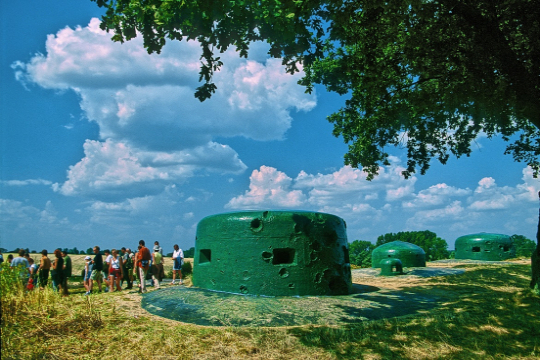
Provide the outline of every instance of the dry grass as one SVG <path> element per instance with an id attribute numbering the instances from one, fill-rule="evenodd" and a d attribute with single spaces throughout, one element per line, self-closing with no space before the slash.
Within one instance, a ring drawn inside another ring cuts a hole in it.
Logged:
<path id="1" fill-rule="evenodd" d="M 205 327 L 173 321 L 152 315 L 140 308 L 140 295 L 124 292 L 83 297 L 77 284 L 72 285 L 70 297 L 63 298 L 49 290 L 28 293 L 16 292 L 8 294 L 2 288 L 2 359 L 279 359 L 538 359 L 540 355 L 540 299 L 527 288 L 530 265 L 510 264 L 502 266 L 457 265 L 467 270 L 464 274 L 435 278 L 416 278 L 403 281 L 398 277 L 368 279 L 363 284 L 381 288 L 405 291 L 412 288 L 445 296 L 448 300 L 436 308 L 418 315 L 338 326 L 309 326 L 282 328 Z"/>

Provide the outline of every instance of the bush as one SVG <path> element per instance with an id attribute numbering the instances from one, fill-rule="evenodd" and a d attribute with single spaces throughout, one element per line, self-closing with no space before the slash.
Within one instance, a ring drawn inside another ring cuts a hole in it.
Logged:
<path id="1" fill-rule="evenodd" d="M 191 274 L 193 269 L 192 264 L 191 262 L 185 261 L 183 265 L 182 266 L 182 270 L 181 270 L 183 275 L 187 275 Z"/>
<path id="2" fill-rule="evenodd" d="M 350 264 L 356 266 L 360 267 L 367 268 L 372 266 L 371 261 L 371 256 L 372 252 L 375 248 L 375 245 L 368 241 L 362 240 L 356 240 L 349 244 L 349 252 Z"/>
<path id="3" fill-rule="evenodd" d="M 182 264 L 182 269 L 181 269 L 183 277 L 191 275 L 193 270 L 191 262 L 185 261 L 183 265 Z M 166 271 L 165 276 L 167 278 L 171 278 L 173 277 L 173 273 L 172 268 L 170 270 Z"/>

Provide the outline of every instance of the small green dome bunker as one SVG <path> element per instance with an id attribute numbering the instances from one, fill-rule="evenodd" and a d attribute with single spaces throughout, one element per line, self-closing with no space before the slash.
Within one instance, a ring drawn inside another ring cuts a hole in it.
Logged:
<path id="1" fill-rule="evenodd" d="M 476 234 L 472 234 L 459 237 L 455 243 L 455 258 L 458 259 L 480 260 L 489 261 L 498 261 L 508 259 L 515 257 L 516 253 L 515 245 L 511 237 L 503 234 L 481 233 Z"/>
<path id="2" fill-rule="evenodd" d="M 406 242 L 398 241 L 394 241 L 382 245 L 373 250 L 372 255 L 372 268 L 381 268 L 381 261 L 389 259 L 399 259 L 401 262 L 403 267 L 425 267 L 426 265 L 424 250 L 419 246 Z"/>
<path id="3" fill-rule="evenodd" d="M 352 292 L 352 283 L 346 227 L 344 220 L 334 215 L 322 213 L 302 211 L 245 211 L 208 216 L 199 222 L 196 237 L 193 276 L 193 285 L 212 290 L 246 294 L 274 296 L 324 295 L 346 295 Z"/>

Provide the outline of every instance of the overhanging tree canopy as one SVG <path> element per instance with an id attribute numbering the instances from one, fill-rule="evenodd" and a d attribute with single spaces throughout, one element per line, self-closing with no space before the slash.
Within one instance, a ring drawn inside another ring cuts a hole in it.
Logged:
<path id="1" fill-rule="evenodd" d="M 388 164 L 385 148 L 389 145 L 407 148 L 408 162 L 405 177 L 419 170 L 423 175 L 434 157 L 444 164 L 452 154 L 458 157 L 471 154 L 471 143 L 482 131 L 489 137 L 499 134 L 509 142 L 506 153 L 531 166 L 536 176 L 540 169 L 540 17 L 540 0 L 439 0 L 396 0 L 385 3 L 375 0 L 328 1 L 254 0 L 215 1 L 205 0 L 91 0 L 108 9 L 101 26 L 115 32 L 113 39 L 117 41 L 129 40 L 141 33 L 148 52 L 159 52 L 168 40 L 198 39 L 202 47 L 200 79 L 203 83 L 194 95 L 202 101 L 210 97 L 216 88 L 211 77 L 223 64 L 217 55 L 233 45 L 242 57 L 248 55 L 250 42 L 265 41 L 270 44 L 269 56 L 281 57 L 289 72 L 297 72 L 301 63 L 306 75 L 300 82 L 310 91 L 314 84 L 323 84 L 330 90 L 348 97 L 343 107 L 328 118 L 334 125 L 334 136 L 341 136 L 350 146 L 344 162 L 354 167 L 362 166 L 373 178 L 381 164 Z"/>

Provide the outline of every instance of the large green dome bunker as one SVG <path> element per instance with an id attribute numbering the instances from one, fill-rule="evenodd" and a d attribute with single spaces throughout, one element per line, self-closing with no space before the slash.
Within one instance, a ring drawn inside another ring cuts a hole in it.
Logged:
<path id="1" fill-rule="evenodd" d="M 398 241 L 394 241 L 382 245 L 373 250 L 372 255 L 372 268 L 381 268 L 381 261 L 388 259 L 400 259 L 403 267 L 425 267 L 426 265 L 424 250 L 419 246 L 406 242 Z"/>
<path id="2" fill-rule="evenodd" d="M 342 219 L 334 215 L 316 212 L 296 211 L 244 211 L 207 216 L 198 223 L 196 239 L 193 275 L 193 285 L 212 290 L 246 294 L 274 296 L 323 295 L 346 295 L 352 291 L 352 283 L 345 223 Z"/>
<path id="3" fill-rule="evenodd" d="M 497 261 L 509 259 L 515 257 L 516 253 L 515 245 L 511 237 L 503 234 L 481 233 L 476 234 L 472 234 L 459 237 L 455 243 L 455 258 L 458 259 L 480 260 L 489 261 Z"/>

